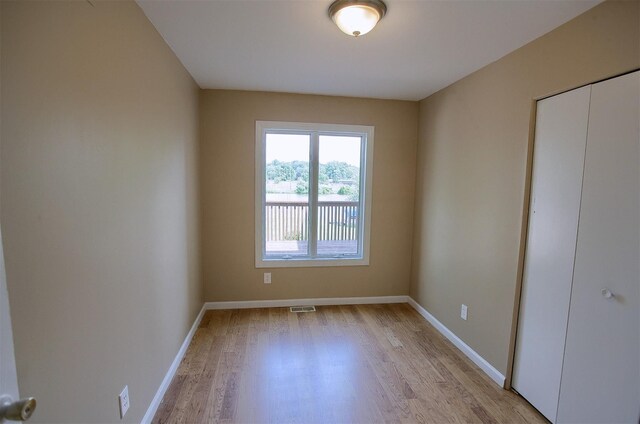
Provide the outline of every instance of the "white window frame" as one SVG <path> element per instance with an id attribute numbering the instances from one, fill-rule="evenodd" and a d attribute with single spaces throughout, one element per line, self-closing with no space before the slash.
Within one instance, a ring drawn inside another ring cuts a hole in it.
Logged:
<path id="1" fill-rule="evenodd" d="M 263 121 L 256 121 L 255 192 L 255 268 L 308 267 L 359 266 L 369 266 L 373 159 L 374 135 L 374 126 L 331 124 Z M 359 204 L 358 255 L 301 257 L 267 256 L 265 252 L 265 219 L 264 214 L 266 199 L 266 166 L 265 145 L 267 132 L 296 133 L 304 132 L 310 134 L 309 218 L 309 255 L 312 255 L 312 246 L 317 242 L 317 229 L 318 165 L 317 167 L 319 139 L 320 135 L 355 136 L 362 137 L 361 153 L 360 180 L 361 187 Z"/>

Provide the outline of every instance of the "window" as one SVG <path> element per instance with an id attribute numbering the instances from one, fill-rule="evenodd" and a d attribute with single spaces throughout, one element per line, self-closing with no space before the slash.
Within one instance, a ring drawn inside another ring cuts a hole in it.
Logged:
<path id="1" fill-rule="evenodd" d="M 367 126 L 296 123 L 256 121 L 256 267 L 290 267 L 368 265 L 373 142 L 374 128 Z"/>

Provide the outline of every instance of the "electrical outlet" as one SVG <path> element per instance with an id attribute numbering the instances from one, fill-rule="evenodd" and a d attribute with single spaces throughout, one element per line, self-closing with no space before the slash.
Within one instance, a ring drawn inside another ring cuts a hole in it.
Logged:
<path id="1" fill-rule="evenodd" d="M 130 406 L 130 402 L 128 390 L 128 386 L 125 386 L 118 398 L 119 399 L 120 415 L 121 420 L 125 415 Z"/>
<path id="2" fill-rule="evenodd" d="M 271 284 L 271 273 L 264 273 L 264 284 Z"/>
<path id="3" fill-rule="evenodd" d="M 463 304 L 461 306 L 461 311 L 460 315 L 463 320 L 467 320 L 467 313 L 468 309 L 467 305 Z"/>

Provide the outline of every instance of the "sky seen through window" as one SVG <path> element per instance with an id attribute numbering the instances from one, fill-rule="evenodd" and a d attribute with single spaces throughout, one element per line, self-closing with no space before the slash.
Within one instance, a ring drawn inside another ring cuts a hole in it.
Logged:
<path id="1" fill-rule="evenodd" d="M 268 164 L 275 160 L 282 162 L 303 161 L 308 161 L 309 155 L 309 146 L 310 136 L 302 134 L 267 134 L 266 163 Z M 333 136 L 321 135 L 319 138 L 319 162 L 323 164 L 335 161 L 344 162 L 356 167 L 360 168 L 360 137 L 346 136 Z"/>

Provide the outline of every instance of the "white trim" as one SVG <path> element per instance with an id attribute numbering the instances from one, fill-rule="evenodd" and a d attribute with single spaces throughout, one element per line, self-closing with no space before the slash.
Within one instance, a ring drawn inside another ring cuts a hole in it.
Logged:
<path id="1" fill-rule="evenodd" d="M 310 133 L 309 166 L 310 173 L 308 184 L 308 196 L 307 194 L 309 217 L 310 219 L 308 231 L 308 250 L 307 254 L 317 256 L 318 239 L 317 241 L 319 216 L 318 215 L 319 189 L 319 167 L 320 169 L 319 156 L 320 148 L 319 143 L 320 137 L 318 131 L 314 131 Z M 266 238 L 260 242 L 264 243 L 265 251 L 261 260 L 263 267 L 266 257 Z M 266 220 L 266 179 L 264 188 L 265 194 L 265 209 L 260 212 L 265 215 Z M 266 167 L 267 164 L 265 159 L 264 166 Z M 283 258 L 280 254 L 279 260 Z M 360 187 L 358 191 L 363 191 Z M 264 142 L 266 145 L 266 138 Z M 356 249 L 359 251 L 362 249 Z"/>
<path id="2" fill-rule="evenodd" d="M 369 266 L 370 241 L 374 138 L 375 126 L 292 122 L 262 121 L 256 120 L 255 167 L 255 268 L 321 267 L 348 266 Z M 266 163 L 265 138 L 268 131 L 280 133 L 306 133 L 310 139 L 309 164 L 311 174 L 309 180 L 309 216 L 311 220 L 309 224 L 309 255 L 300 258 L 268 257 L 264 251 L 265 227 L 264 207 L 265 203 L 265 169 Z M 360 223 L 358 230 L 358 255 L 337 257 L 329 256 L 318 256 L 315 245 L 316 241 L 317 218 L 315 205 L 318 197 L 318 171 L 316 164 L 318 159 L 319 137 L 324 134 L 361 136 L 361 159 L 364 164 L 360 169 L 360 201 L 359 205 Z"/>
<path id="3" fill-rule="evenodd" d="M 369 265 L 369 261 L 359 257 L 355 257 L 352 259 L 345 257 L 334 258 L 328 257 L 318 257 L 320 258 L 308 259 L 309 258 L 301 259 L 292 258 L 290 259 L 283 259 L 279 258 L 275 259 L 263 259 L 260 263 L 256 262 L 256 268 L 276 268 L 315 267 L 355 266 L 365 266 Z"/>
<path id="4" fill-rule="evenodd" d="M 263 140 L 265 128 L 261 121 L 256 121 L 256 125 L 255 164 L 254 168 L 255 172 L 254 193 L 255 197 L 254 208 L 255 221 L 254 232 L 255 255 L 254 259 L 257 268 L 263 256 L 263 245 L 262 241 L 265 237 L 265 220 L 263 212 L 265 205 L 265 196 L 263 188 L 265 185 L 265 176 L 266 158 Z"/>
<path id="5" fill-rule="evenodd" d="M 141 421 L 141 424 L 150 424 L 176 372 L 199 325 L 206 309 L 204 305 L 203 305 L 184 341 L 174 359 L 154 397 L 145 414 Z"/>
<path id="6" fill-rule="evenodd" d="M 470 347 L 463 341 L 419 304 L 412 298 L 407 295 L 407 302 L 423 317 L 443 335 L 448 339 L 495 382 L 500 386 L 504 388 L 505 376 L 503 375 L 487 361 Z"/>
<path id="7" fill-rule="evenodd" d="M 371 125 L 368 129 L 364 145 L 361 147 L 366 150 L 363 152 L 365 159 L 365 166 L 361 168 L 361 182 L 364 188 L 360 190 L 361 209 L 364 208 L 364 215 L 362 216 L 361 231 L 359 237 L 361 244 L 363 258 L 368 266 L 370 255 L 371 223 L 372 219 L 371 213 L 372 209 L 373 181 L 373 162 L 375 127 Z"/>
<path id="8" fill-rule="evenodd" d="M 374 304 L 407 303 L 409 298 L 408 296 L 382 296 L 380 297 L 357 297 L 335 298 L 290 299 L 272 300 L 246 301 L 208 302 L 204 303 L 204 309 L 211 310 L 236 309 L 281 307 L 298 306 L 305 306 L 314 305 L 318 306 L 339 305 Z"/>

